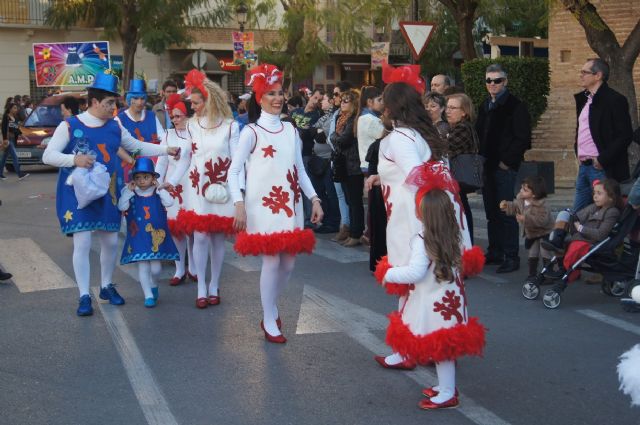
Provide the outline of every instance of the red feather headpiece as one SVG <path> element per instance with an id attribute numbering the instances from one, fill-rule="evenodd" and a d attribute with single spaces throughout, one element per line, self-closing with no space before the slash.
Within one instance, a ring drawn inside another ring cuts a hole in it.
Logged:
<path id="1" fill-rule="evenodd" d="M 406 83 L 412 86 L 420 95 L 424 94 L 426 88 L 426 84 L 424 80 L 420 75 L 420 65 L 414 65 L 402 66 L 395 68 L 384 61 L 382 64 L 382 80 L 387 84 L 402 82 Z"/>
<path id="2" fill-rule="evenodd" d="M 420 203 L 423 197 L 430 191 L 434 189 L 438 189 L 451 192 L 457 200 L 459 191 L 458 183 L 453 178 L 451 172 L 445 163 L 441 161 L 430 160 L 414 168 L 409 174 L 405 181 L 406 184 L 419 187 L 415 198 L 416 206 L 416 215 L 419 216 L 420 208 Z"/>
<path id="3" fill-rule="evenodd" d="M 281 71 L 274 65 L 268 64 L 265 63 L 257 66 L 247 71 L 245 80 L 245 84 L 252 87 L 257 102 L 260 103 L 263 94 L 278 83 L 282 83 L 283 75 Z"/>
<path id="4" fill-rule="evenodd" d="M 176 93 L 175 93 L 168 97 L 169 98 L 166 100 L 166 104 L 167 110 L 171 115 L 172 110 L 174 109 L 178 109 L 184 113 L 185 114 L 187 114 L 187 111 L 186 106 L 182 99 L 180 95 Z"/>
<path id="5" fill-rule="evenodd" d="M 206 79 L 206 75 L 202 72 L 193 68 L 192 70 L 188 72 L 185 78 L 185 84 L 188 95 L 191 95 L 193 89 L 195 88 L 199 90 L 202 94 L 205 100 L 208 98 L 208 92 L 204 85 L 204 80 Z"/>

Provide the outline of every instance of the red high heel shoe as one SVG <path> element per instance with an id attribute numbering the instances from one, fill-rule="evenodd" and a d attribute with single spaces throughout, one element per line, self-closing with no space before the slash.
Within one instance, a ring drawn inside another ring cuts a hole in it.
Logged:
<path id="1" fill-rule="evenodd" d="M 439 393 L 439 391 L 434 390 L 434 387 L 429 387 L 431 388 L 425 388 L 422 390 L 422 394 L 426 397 L 432 398 L 437 396 Z M 455 390 L 455 397 L 458 397 L 459 395 L 457 388 Z"/>
<path id="2" fill-rule="evenodd" d="M 203 297 L 202 298 L 198 298 L 196 301 L 196 307 L 200 309 L 203 309 L 207 307 L 208 306 L 208 302 L 207 298 Z"/>
<path id="3" fill-rule="evenodd" d="M 382 367 L 390 369 L 405 370 L 412 370 L 416 368 L 416 362 L 412 361 L 413 360 L 406 359 L 399 363 L 395 364 L 390 364 L 386 363 L 386 360 L 384 356 L 375 356 L 374 358 Z"/>
<path id="4" fill-rule="evenodd" d="M 197 275 L 193 275 L 189 272 L 187 272 L 187 275 L 191 281 L 197 282 Z"/>
<path id="5" fill-rule="evenodd" d="M 276 322 L 278 329 L 281 329 L 282 327 L 282 323 L 280 318 L 279 316 L 276 320 Z M 261 322 L 261 328 L 264 332 L 265 330 L 264 325 L 262 320 Z"/>
<path id="6" fill-rule="evenodd" d="M 264 327 L 263 321 L 262 320 L 260 324 L 265 336 L 265 338 L 268 342 L 277 343 L 279 344 L 286 343 L 287 339 L 282 335 L 274 336 L 268 333 Z"/>
<path id="7" fill-rule="evenodd" d="M 454 395 L 451 399 L 441 403 L 436 403 L 429 399 L 424 399 L 420 401 L 418 405 L 421 409 L 426 410 L 445 409 L 454 408 L 458 407 L 459 403 L 458 397 Z"/>
<path id="8" fill-rule="evenodd" d="M 186 280 L 186 274 L 181 277 L 179 277 L 175 276 L 171 278 L 170 283 L 169 281 L 170 286 L 176 286 L 182 283 Z"/>
<path id="9" fill-rule="evenodd" d="M 211 305 L 219 305 L 221 301 L 221 300 L 220 296 L 209 295 L 208 298 L 208 304 Z"/>

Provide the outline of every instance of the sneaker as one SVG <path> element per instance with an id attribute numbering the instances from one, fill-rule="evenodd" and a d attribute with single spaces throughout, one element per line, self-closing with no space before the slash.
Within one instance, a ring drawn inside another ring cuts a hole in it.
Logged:
<path id="1" fill-rule="evenodd" d="M 3 281 L 8 280 L 12 278 L 12 274 L 6 272 L 0 271 L 0 281 Z"/>
<path id="2" fill-rule="evenodd" d="M 31 175 L 29 173 L 25 173 L 21 175 L 18 178 L 18 180 L 22 180 L 27 177 Z"/>
<path id="3" fill-rule="evenodd" d="M 153 300 L 156 301 L 158 300 L 159 296 L 159 291 L 158 287 L 153 287 L 151 289 L 153 296 Z"/>
<path id="4" fill-rule="evenodd" d="M 147 308 L 154 308 L 156 305 L 156 300 L 153 298 L 146 298 L 144 302 L 144 306 Z"/>
<path id="5" fill-rule="evenodd" d="M 3 175 L 0 175 L 0 180 L 7 180 L 7 177 Z"/>
<path id="6" fill-rule="evenodd" d="M 90 295 L 84 295 L 80 297 L 77 311 L 77 315 L 80 316 L 89 316 L 93 314 L 93 309 L 91 303 L 91 299 Z"/>
<path id="7" fill-rule="evenodd" d="M 113 305 L 121 305 L 125 304 L 125 301 L 120 295 L 117 291 L 114 284 L 110 283 L 105 287 L 101 288 L 99 298 L 106 301 Z"/>

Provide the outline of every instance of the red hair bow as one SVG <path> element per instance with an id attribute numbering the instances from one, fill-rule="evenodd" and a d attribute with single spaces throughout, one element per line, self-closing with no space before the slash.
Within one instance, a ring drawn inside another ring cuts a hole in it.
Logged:
<path id="1" fill-rule="evenodd" d="M 415 198 L 416 206 L 416 211 L 419 216 L 420 204 L 423 197 L 431 190 L 436 189 L 451 192 L 458 202 L 459 190 L 459 185 L 452 176 L 451 172 L 447 165 L 441 161 L 430 160 L 414 168 L 409 174 L 405 181 L 406 184 L 419 187 Z"/>
<path id="2" fill-rule="evenodd" d="M 203 95 L 204 99 L 208 99 L 208 93 L 204 85 L 204 80 L 206 79 L 206 75 L 202 72 L 193 68 L 192 70 L 188 72 L 185 78 L 185 83 L 187 94 L 191 95 L 193 89 L 195 88 L 199 90 Z"/>
<path id="3" fill-rule="evenodd" d="M 420 75 L 420 65 L 414 65 L 402 66 L 395 68 L 384 61 L 382 64 L 382 80 L 387 84 L 402 82 L 406 83 L 412 86 L 420 95 L 424 94 L 426 88 L 426 84 L 424 80 Z"/>
<path id="4" fill-rule="evenodd" d="M 264 63 L 248 70 L 246 75 L 245 84 L 252 87 L 257 101 L 259 104 L 264 93 L 278 83 L 282 83 L 283 76 L 281 71 L 274 65 Z"/>
<path id="5" fill-rule="evenodd" d="M 180 95 L 176 93 L 175 93 L 168 97 L 166 101 L 166 107 L 170 114 L 173 109 L 178 109 L 184 113 L 185 114 L 187 114 L 186 106 L 182 99 Z"/>

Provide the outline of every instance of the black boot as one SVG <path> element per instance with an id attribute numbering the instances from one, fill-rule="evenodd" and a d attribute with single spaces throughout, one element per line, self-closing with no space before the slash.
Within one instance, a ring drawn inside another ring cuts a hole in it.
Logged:
<path id="1" fill-rule="evenodd" d="M 564 250 L 564 240 L 566 236 L 566 230 L 562 229 L 554 229 L 550 234 L 548 239 L 542 239 L 541 244 L 544 248 L 552 252 L 559 252 Z"/>
<path id="2" fill-rule="evenodd" d="M 5 272 L 0 270 L 0 281 L 8 280 L 12 278 L 12 274 Z"/>
<path id="3" fill-rule="evenodd" d="M 528 261 L 529 272 L 528 273 L 528 278 L 532 278 L 536 276 L 537 276 L 537 269 L 539 261 L 539 259 L 537 258 L 529 258 Z"/>

